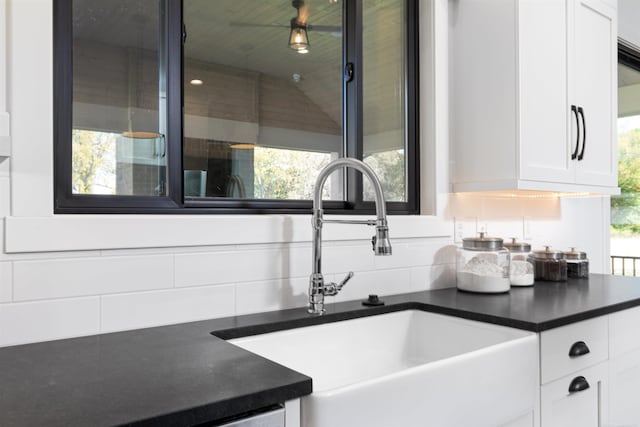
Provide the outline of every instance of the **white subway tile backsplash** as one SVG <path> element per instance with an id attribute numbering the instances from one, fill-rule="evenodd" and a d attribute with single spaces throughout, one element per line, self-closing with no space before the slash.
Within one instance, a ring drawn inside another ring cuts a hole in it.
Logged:
<path id="1" fill-rule="evenodd" d="M 4 303 L 0 312 L 0 345 L 5 345 L 176 323 L 218 317 L 306 306 L 308 299 L 308 278 L 311 271 L 311 242 L 302 242 L 247 245 L 198 246 L 187 248 L 114 249 L 95 251 L 3 255 L 7 261 L 0 261 L 0 302 Z M 450 238 L 406 238 L 393 240 L 394 255 L 390 257 L 374 257 L 369 240 L 323 241 L 323 272 L 327 281 L 342 280 L 347 271 L 355 271 L 356 275 L 337 297 L 327 297 L 327 303 L 366 298 L 371 293 L 385 295 L 423 290 L 431 287 L 433 279 L 442 286 L 447 269 L 440 266 L 435 270 L 430 264 L 447 266 L 453 261 Z M 4 325 L 18 324 L 17 328 L 7 329 Z M 96 298 L 76 298 L 93 294 Z M 32 303 L 24 301 L 49 299 Z"/>
<path id="2" fill-rule="evenodd" d="M 16 318 L 42 305 L 44 317 L 61 307 L 69 307 L 70 317 L 92 320 L 79 325 L 67 326 L 71 321 L 63 315 L 51 329 L 42 332 L 36 327 L 9 334 L 0 326 L 0 343 L 8 344 L 162 325 L 218 317 L 306 306 L 308 299 L 308 278 L 311 271 L 311 244 L 304 241 L 285 244 L 203 246 L 188 248 L 129 249 L 83 252 L 77 257 L 75 252 L 54 254 L 20 254 L 12 261 L 0 261 L 0 302 L 4 302 L 4 318 Z M 374 257 L 368 240 L 327 242 L 323 246 L 323 272 L 327 281 L 342 280 L 347 271 L 355 271 L 355 276 L 337 297 L 327 297 L 327 303 L 363 299 L 372 293 L 387 295 L 455 285 L 455 274 L 450 274 L 455 256 L 455 248 L 447 238 L 394 239 L 394 254 L 389 257 Z M 51 300 L 29 303 L 23 301 L 51 298 Z M 96 298 L 65 298 L 95 295 Z"/>
<path id="3" fill-rule="evenodd" d="M 10 212 L 10 180 L 8 176 L 0 176 L 0 218 L 8 216 Z"/>
<path id="4" fill-rule="evenodd" d="M 59 259 L 82 258 L 101 257 L 101 252 L 97 250 L 92 251 L 72 251 L 50 252 L 26 253 L 10 253 L 0 252 L 0 260 L 12 261 L 41 260 Z M 3 231 L 0 229 L 0 237 Z"/>
<path id="5" fill-rule="evenodd" d="M 144 248 L 122 249 L 108 249 L 100 251 L 102 256 L 130 256 L 151 255 L 184 253 L 195 253 L 218 252 L 228 252 L 237 250 L 237 245 L 221 245 L 217 246 L 203 246 L 183 247 L 179 248 L 173 247 Z"/>
<path id="6" fill-rule="evenodd" d="M 289 263 L 289 268 L 288 277 L 299 277 L 308 276 L 311 274 L 312 264 L 312 255 L 311 246 L 310 244 L 305 247 L 291 247 L 288 249 Z M 323 254 L 331 249 L 327 248 L 323 248 Z"/>
<path id="7" fill-rule="evenodd" d="M 222 252 L 179 254 L 175 256 L 175 282 L 177 287 L 207 285 L 268 280 L 289 277 L 289 265 L 288 252 L 280 250 L 259 250 L 257 251 L 244 251 Z"/>
<path id="8" fill-rule="evenodd" d="M 330 273 L 335 273 L 347 271 L 368 271 L 373 270 L 375 266 L 374 259 L 375 258 L 370 241 L 356 246 L 336 246 L 323 248 L 322 259 L 322 266 L 323 272 Z M 307 274 L 309 275 L 312 263 L 310 255 L 305 264 L 308 266 Z"/>
<path id="9" fill-rule="evenodd" d="M 101 297 L 101 316 L 102 332 L 109 332 L 177 323 L 235 315 L 235 286 L 227 285 L 166 290 L 128 294 L 110 295 Z"/>
<path id="10" fill-rule="evenodd" d="M 12 288 L 13 284 L 12 275 L 12 263 L 8 262 L 0 262 L 0 303 L 4 302 L 8 302 L 12 300 Z"/>
<path id="11" fill-rule="evenodd" d="M 411 287 L 419 291 L 427 290 L 431 288 L 431 278 L 430 280 L 431 267 L 427 266 L 422 266 L 418 267 L 412 267 L 410 270 L 410 275 Z"/>
<path id="12" fill-rule="evenodd" d="M 449 242 L 440 240 L 431 242 L 424 242 L 424 241 L 406 244 L 393 244 L 393 255 L 389 256 L 378 256 L 374 258 L 376 268 L 381 269 L 402 268 L 418 266 L 427 266 L 437 264 L 444 264 L 454 262 L 456 254 L 456 246 Z"/>
<path id="13" fill-rule="evenodd" d="M 510 221 L 490 221 L 484 220 L 489 230 L 488 232 L 490 236 L 495 237 L 503 238 L 504 242 L 509 242 L 512 238 L 516 238 L 517 241 L 521 241 L 524 237 L 523 228 L 523 219 L 518 217 L 518 220 Z"/>
<path id="14" fill-rule="evenodd" d="M 270 311 L 305 306 L 308 301 L 308 291 L 309 277 L 302 277 L 300 278 L 275 280 L 271 281 L 243 283 L 236 286 L 236 314 L 238 315 L 266 311 Z"/>
<path id="15" fill-rule="evenodd" d="M 5 158 L 1 160 L 0 161 L 0 177 L 4 177 L 9 178 L 11 170 L 10 165 L 10 158 Z"/>
<path id="16" fill-rule="evenodd" d="M 322 272 L 331 274 L 344 271 L 368 271 L 374 268 L 381 270 L 438 264 L 447 264 L 455 261 L 456 251 L 456 246 L 451 243 L 451 239 L 396 239 L 392 241 L 393 249 L 393 256 L 374 256 L 369 241 L 351 242 L 347 245 L 343 242 L 331 242 L 322 247 Z M 308 276 L 311 272 L 311 244 L 297 244 L 289 246 L 289 277 Z"/>
<path id="17" fill-rule="evenodd" d="M 237 245 L 231 249 L 227 249 L 227 251 L 235 250 L 240 251 L 245 251 L 268 250 L 284 250 L 288 249 L 292 245 L 297 245 L 298 243 L 273 242 L 275 243 L 250 244 L 243 244 Z M 311 245 L 308 242 L 306 245 L 307 246 Z"/>
<path id="18" fill-rule="evenodd" d="M 173 255 L 146 256 L 106 257 L 69 259 L 60 259 L 41 261 L 14 261 L 14 301 L 89 295 L 95 295 L 155 289 L 169 288 L 173 287 Z"/>
<path id="19" fill-rule="evenodd" d="M 99 297 L 91 297 L 46 301 L 41 301 L 24 303 L 0 304 L 0 346 L 4 346 L 95 334 L 100 332 L 99 305 Z"/>
<path id="20" fill-rule="evenodd" d="M 371 253 L 373 262 L 376 269 L 388 269 L 401 268 L 416 265 L 416 262 L 420 262 L 420 257 L 411 250 L 408 244 L 399 244 L 392 241 L 392 255 L 388 256 L 375 256 Z M 428 262 L 428 257 L 421 261 L 424 263 Z"/>
<path id="21" fill-rule="evenodd" d="M 452 287 L 456 287 L 456 268 L 455 264 L 441 264 L 437 265 L 430 266 L 429 279 L 429 289 L 436 289 Z"/>
<path id="22" fill-rule="evenodd" d="M 326 303 L 350 300 L 366 299 L 369 294 L 387 295 L 412 292 L 417 290 L 410 281 L 410 269 L 395 269 L 393 270 L 381 270 L 362 272 L 357 272 L 337 296 L 326 298 Z M 339 281 L 342 280 L 346 273 L 335 274 L 335 278 Z"/>

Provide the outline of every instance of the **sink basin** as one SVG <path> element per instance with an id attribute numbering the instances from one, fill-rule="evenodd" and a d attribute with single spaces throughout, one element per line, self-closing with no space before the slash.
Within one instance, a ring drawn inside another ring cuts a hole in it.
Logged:
<path id="1" fill-rule="evenodd" d="M 301 399 L 302 425 L 306 427 L 373 426 L 472 426 L 530 425 L 538 382 L 538 358 L 535 334 L 510 328 L 414 310 L 403 311 L 231 340 L 234 344 L 313 378 L 313 393 Z"/>

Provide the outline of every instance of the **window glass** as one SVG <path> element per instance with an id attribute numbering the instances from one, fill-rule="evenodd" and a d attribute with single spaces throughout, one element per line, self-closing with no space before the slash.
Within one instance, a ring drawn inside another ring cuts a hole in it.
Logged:
<path id="1" fill-rule="evenodd" d="M 336 157 L 360 157 L 372 167 L 381 180 L 390 212 L 413 213 L 417 211 L 417 103 L 417 0 L 178 0 L 55 0 L 54 11 L 55 185 L 55 213 L 169 213 L 174 210 L 207 209 L 212 213 L 288 211 L 308 212 L 318 171 Z M 360 174 L 338 170 L 329 177 L 323 190 L 327 210 L 363 213 L 373 210 L 372 189 L 366 178 L 360 186 Z"/>
<path id="2" fill-rule="evenodd" d="M 640 275 L 640 125 L 640 70 L 618 63 L 618 184 L 621 189 L 621 195 L 611 197 L 611 242 L 612 270 L 613 274 Z"/>
<path id="3" fill-rule="evenodd" d="M 310 199 L 312 186 L 319 169 L 332 159 L 342 155 L 342 3 L 323 0 L 288 1 L 278 0 L 184 0 L 184 18 L 187 34 L 184 49 L 184 156 L 185 198 L 206 197 L 261 199 Z M 330 178 L 328 199 L 343 200 L 342 179 L 338 173 Z"/>
<path id="4" fill-rule="evenodd" d="M 318 171 L 320 170 L 336 157 L 335 154 L 263 147 L 256 147 L 253 152 L 255 173 L 254 180 L 255 197 L 261 199 L 312 199 L 314 186 Z M 340 198 L 340 188 L 335 188 L 329 180 L 323 188 L 323 199 Z M 339 193 L 334 194 L 335 190 Z"/>
<path id="5" fill-rule="evenodd" d="M 406 148 L 405 85 L 406 63 L 406 0 L 369 0 L 363 2 L 363 155 L 365 162 L 371 166 L 380 178 L 387 201 L 406 201 L 406 163 L 405 158 Z M 373 200 L 373 189 L 366 179 L 363 184 L 364 200 Z"/>
<path id="6" fill-rule="evenodd" d="M 159 2 L 155 0 L 73 0 L 73 41 L 72 156 L 72 194 L 99 194 L 160 196 L 166 194 L 166 161 L 164 141 L 166 122 L 165 88 L 162 56 L 163 30 L 159 25 Z"/>

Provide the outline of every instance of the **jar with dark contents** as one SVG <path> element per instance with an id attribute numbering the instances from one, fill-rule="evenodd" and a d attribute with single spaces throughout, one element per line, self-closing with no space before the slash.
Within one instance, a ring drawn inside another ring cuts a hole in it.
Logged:
<path id="1" fill-rule="evenodd" d="M 562 251 L 557 251 L 551 250 L 549 246 L 546 246 L 544 250 L 533 251 L 530 259 L 534 267 L 534 272 L 535 280 L 550 281 L 554 281 L 558 282 L 563 281 L 567 281 L 567 262 Z"/>
<path id="2" fill-rule="evenodd" d="M 569 251 L 565 251 L 564 254 L 567 264 L 567 271 L 568 277 L 573 278 L 588 278 L 589 272 L 589 261 L 585 252 L 577 251 L 575 247 L 571 247 Z"/>

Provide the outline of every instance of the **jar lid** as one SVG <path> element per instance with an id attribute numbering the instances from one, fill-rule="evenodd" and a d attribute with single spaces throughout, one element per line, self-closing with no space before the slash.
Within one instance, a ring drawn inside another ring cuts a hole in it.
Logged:
<path id="1" fill-rule="evenodd" d="M 534 258 L 539 259 L 548 259 L 557 260 L 564 259 L 564 252 L 560 251 L 551 250 L 550 246 L 545 246 L 545 250 L 541 250 L 533 251 L 533 254 Z"/>
<path id="2" fill-rule="evenodd" d="M 565 251 L 564 253 L 564 257 L 569 260 L 586 260 L 588 255 L 584 252 L 580 251 L 576 251 L 575 247 L 571 247 L 569 251 Z"/>
<path id="3" fill-rule="evenodd" d="M 511 242 L 508 242 L 504 243 L 504 247 L 505 247 L 511 252 L 530 252 L 531 250 L 531 246 L 529 243 L 523 242 L 517 242 L 515 237 L 513 237 Z"/>
<path id="4" fill-rule="evenodd" d="M 499 250 L 503 248 L 503 239 L 499 238 L 491 237 L 486 237 L 484 232 L 480 232 L 479 237 L 475 237 L 463 238 L 463 248 L 471 250 Z"/>

